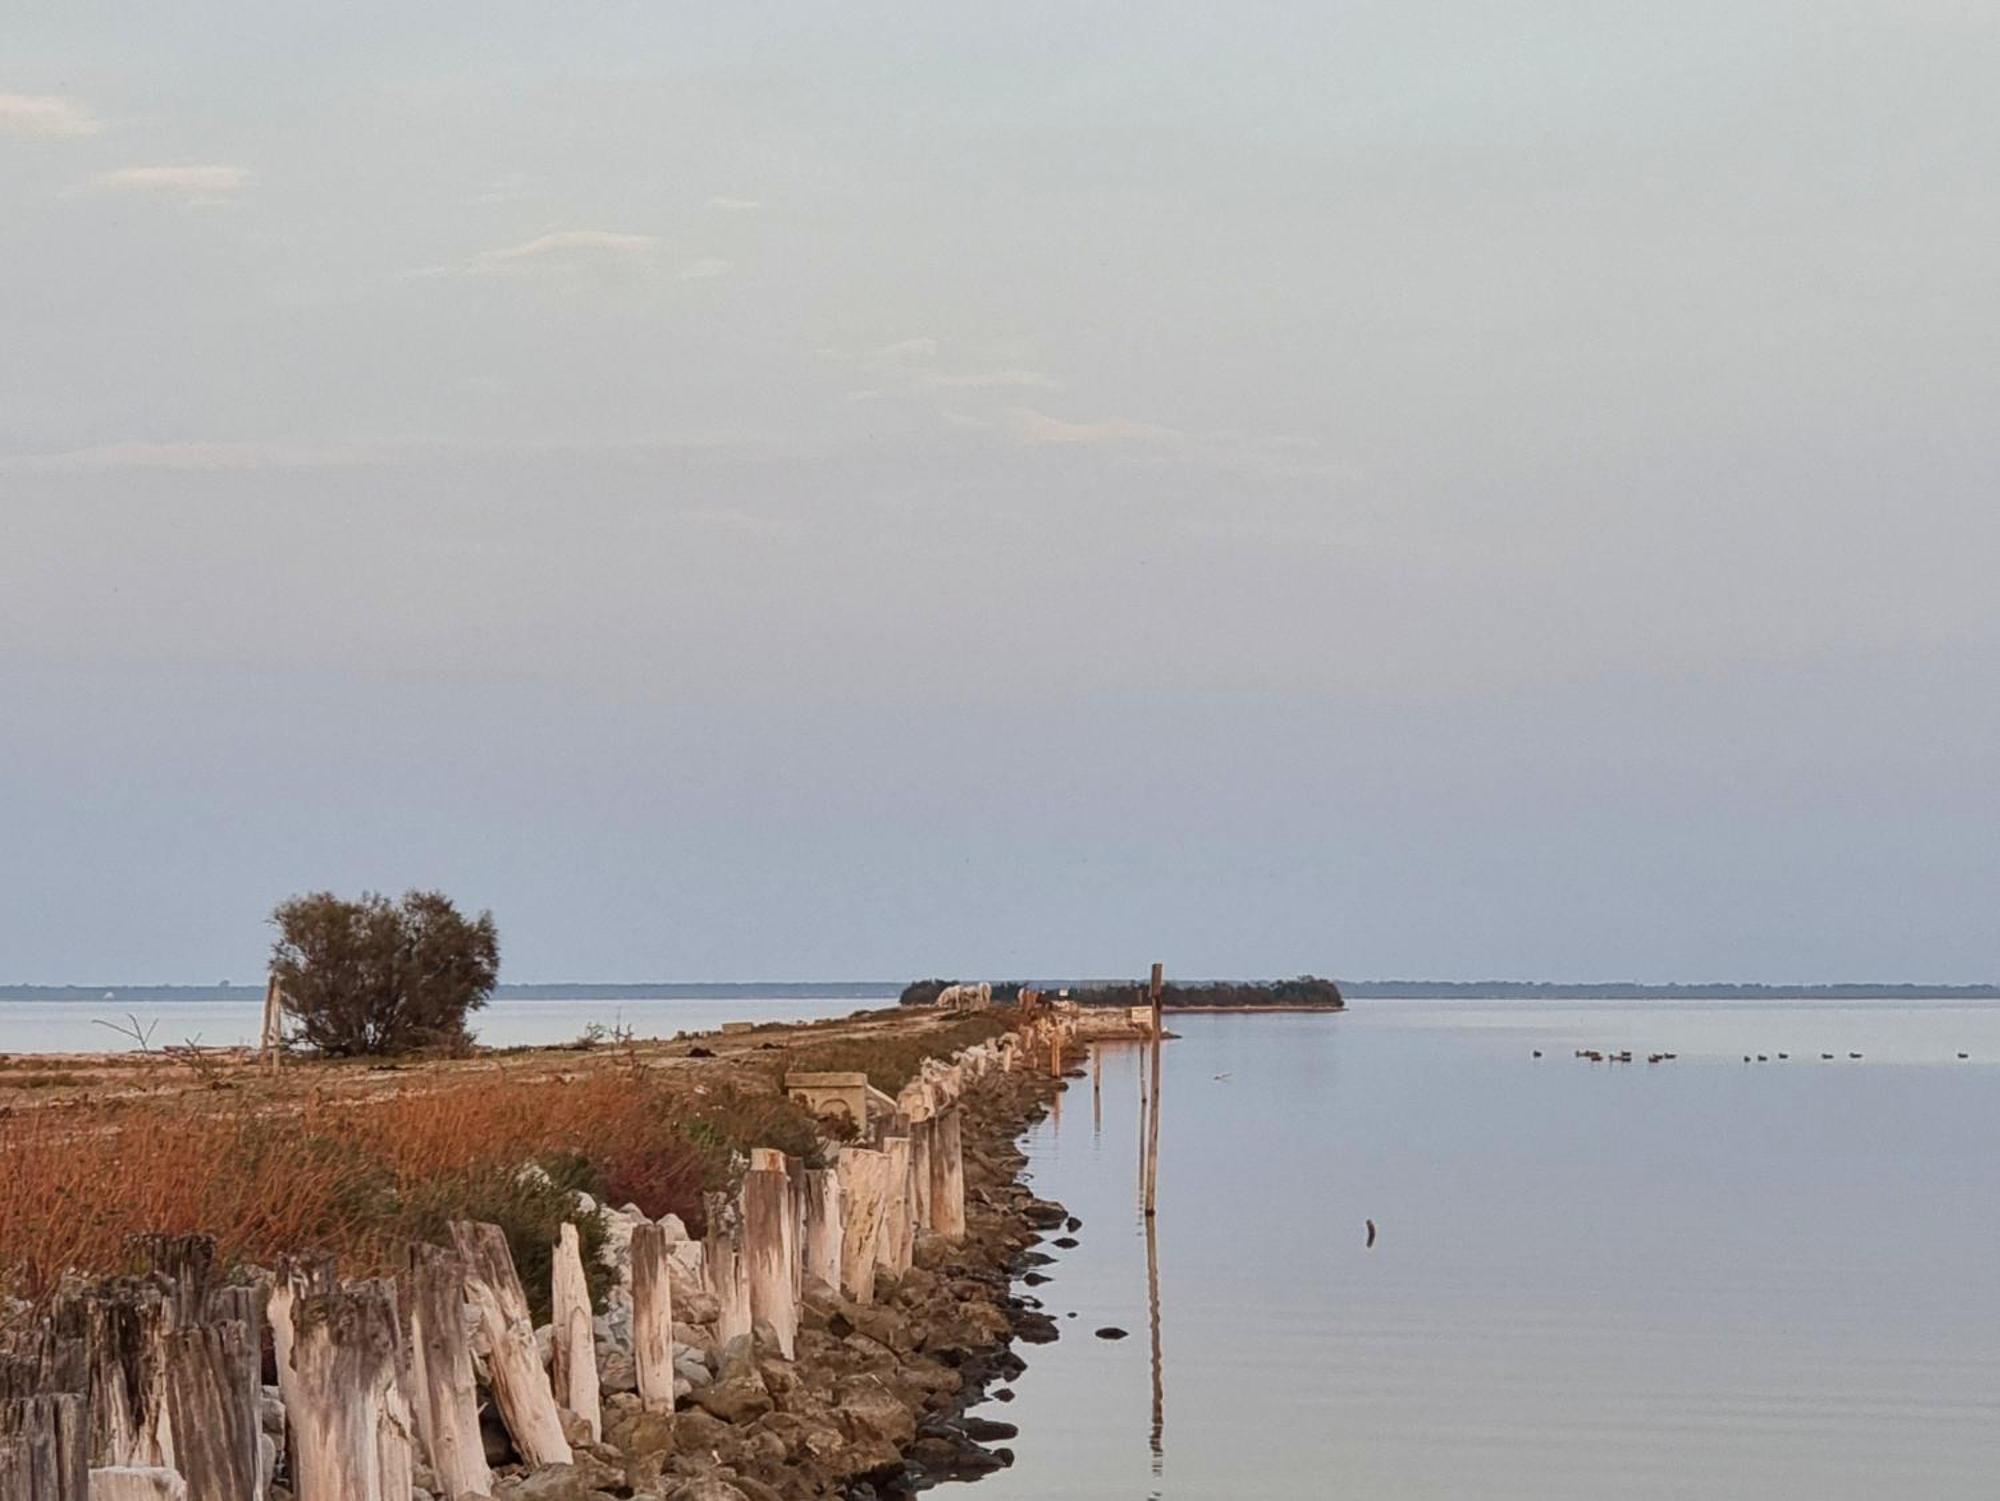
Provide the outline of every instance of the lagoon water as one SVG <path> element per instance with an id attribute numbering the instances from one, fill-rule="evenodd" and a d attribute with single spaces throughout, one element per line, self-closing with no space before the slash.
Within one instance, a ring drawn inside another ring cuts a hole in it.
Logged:
<path id="1" fill-rule="evenodd" d="M 1742 1498 L 1746 1501 L 1992 1497 L 2000 1478 L 2000 1003 L 1592 1003 L 1376 1001 L 1337 1015 L 1174 1015 L 1165 1057 L 1157 1228 L 1157 1347 L 1137 1186 L 1139 1050 L 1107 1048 L 1100 1112 L 1085 1078 L 1028 1138 L 1036 1185 L 1086 1221 L 1035 1293 L 1064 1324 L 1060 1343 L 1032 1348 L 1013 1403 L 980 1410 L 1020 1425 L 1015 1468 L 979 1482 L 981 1499 L 1343 1497 L 1404 1501 L 1482 1498 Z M 1632 1048 L 1643 1061 L 1610 1067 L 1574 1059 L 1576 1047 Z M 1115 1344 L 1091 1337 L 1105 1324 L 1131 1331 Z M 1680 1061 L 1647 1066 L 1647 1050 L 1677 1051 Z"/>
<path id="2" fill-rule="evenodd" d="M 480 1042 L 490 1046 L 545 1045 L 574 1041 L 590 1026 L 633 1028 L 638 1038 L 671 1037 L 677 1032 L 713 1030 L 730 1021 L 769 1022 L 825 1019 L 892 1004 L 894 998 L 874 1000 L 789 995 L 719 999 L 639 998 L 496 999 L 473 1015 L 472 1024 Z M 134 1041 L 105 1023 L 129 1026 L 128 1013 L 157 1047 L 198 1040 L 205 1046 L 254 1046 L 263 1010 L 261 994 L 243 1001 L 180 1001 L 127 1004 L 116 999 L 0 1002 L 0 1054 L 130 1051 Z"/>

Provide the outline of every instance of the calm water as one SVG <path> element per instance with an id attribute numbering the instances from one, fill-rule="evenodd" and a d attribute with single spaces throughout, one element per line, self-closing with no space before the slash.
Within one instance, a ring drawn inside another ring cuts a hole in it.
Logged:
<path id="1" fill-rule="evenodd" d="M 680 1031 L 712 1030 L 729 1021 L 767 1022 L 833 1018 L 891 1002 L 790 996 L 720 1000 L 666 999 L 546 1000 L 498 999 L 473 1015 L 472 1022 L 480 1042 L 495 1046 L 561 1043 L 577 1039 L 588 1025 L 632 1027 L 638 1037 L 669 1037 Z M 261 1020 L 262 996 L 241 1002 L 180 1002 L 128 1005 L 120 1001 L 0 1002 L 0 1054 L 128 1050 L 132 1039 L 99 1023 L 107 1021 L 127 1025 L 127 1012 L 135 1014 L 141 1028 L 151 1026 L 154 1047 L 197 1040 L 206 1046 L 255 1045 Z"/>
<path id="2" fill-rule="evenodd" d="M 1706 1004 L 1378 1001 L 1337 1016 L 1176 1016 L 1166 1054 L 1157 1234 L 1160 1421 L 1155 1442 L 1147 1241 L 1137 1209 L 1138 1051 L 1107 1049 L 1100 1120 L 1086 1079 L 1030 1137 L 1036 1185 L 1086 1220 L 1037 1293 L 1065 1325 L 1060 1344 L 1031 1349 L 1015 1402 L 981 1410 L 1020 1424 L 1016 1468 L 981 1482 L 980 1497 L 1350 1497 L 1389 1501 L 1489 1498 L 1986 1498 L 2000 1492 L 2000 1003 Z M 1581 1046 L 1678 1051 L 1679 1063 L 1595 1067 L 1570 1056 Z M 1132 1331 L 1118 1344 L 1091 1337 L 1101 1324 Z"/>

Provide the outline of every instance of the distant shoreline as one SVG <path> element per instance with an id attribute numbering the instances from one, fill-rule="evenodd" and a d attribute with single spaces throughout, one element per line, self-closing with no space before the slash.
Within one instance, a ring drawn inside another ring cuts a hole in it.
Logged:
<path id="1" fill-rule="evenodd" d="M 1453 981 L 1374 980 L 1338 982 L 1341 993 L 1349 999 L 1506 1000 L 1728 1000 L 2000 999 L 2000 984 L 1923 985 L 1906 982 L 1784 985 L 1728 982 L 1645 984 L 1631 982 Z M 894 1002 L 904 986 L 900 981 L 785 982 L 520 983 L 497 986 L 495 1000 L 718 1000 L 791 998 Z M 262 985 L 0 985 L 0 1002 L 103 1002 L 107 991 L 114 1002 L 131 1004 L 261 1002 Z M 1095 988 L 1114 981 L 1050 982 L 1045 987 Z"/>

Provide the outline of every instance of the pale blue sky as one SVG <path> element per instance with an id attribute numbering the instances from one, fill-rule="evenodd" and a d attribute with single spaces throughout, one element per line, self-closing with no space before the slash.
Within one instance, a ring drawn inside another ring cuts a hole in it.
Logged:
<path id="1" fill-rule="evenodd" d="M 271 904 L 297 889 L 438 885 L 498 915 L 513 980 L 1120 972 L 1160 956 L 1181 973 L 1792 979 L 1994 977 L 2000 900 L 2000 609 L 1995 603 L 2000 203 L 2000 10 L 1950 3 L 963 5 L 181 5 L 166 11 L 35 0 L 10 12 L 0 56 L 0 981 L 254 979 Z"/>

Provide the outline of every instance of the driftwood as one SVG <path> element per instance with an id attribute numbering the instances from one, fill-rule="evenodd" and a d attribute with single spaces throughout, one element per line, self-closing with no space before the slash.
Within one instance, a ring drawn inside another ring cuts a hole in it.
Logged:
<path id="1" fill-rule="evenodd" d="M 562 1428 L 559 1410 L 540 1358 L 527 1302 L 503 1232 L 498 1225 L 459 1221 L 450 1225 L 455 1244 L 466 1265 L 466 1299 L 477 1311 L 487 1346 L 490 1379 L 499 1411 L 518 1452 L 530 1466 L 572 1462 L 573 1454 Z"/>
<path id="2" fill-rule="evenodd" d="M 561 1226 L 552 1261 L 552 1383 L 557 1403 L 586 1421 L 593 1443 L 602 1440 L 603 1426 L 593 1313 L 576 1226 L 567 1222 Z"/>
<path id="3" fill-rule="evenodd" d="M 673 1411 L 675 1381 L 672 1296 L 666 1228 L 653 1222 L 634 1225 L 631 1241 L 632 1338 L 639 1398 L 649 1409 L 665 1412 Z"/>
<path id="4" fill-rule="evenodd" d="M 793 1283 L 797 1238 L 789 1224 L 790 1186 L 782 1154 L 760 1148 L 752 1154 L 752 1167 L 744 1176 L 742 1189 L 744 1258 L 747 1266 L 752 1320 L 769 1324 L 784 1359 L 795 1358 L 799 1310 Z"/>
<path id="5" fill-rule="evenodd" d="M 422 1446 L 447 1501 L 488 1493 L 493 1483 L 481 1442 L 473 1360 L 463 1321 L 465 1264 L 457 1252 L 433 1245 L 412 1244 L 409 1255 L 412 1404 Z"/>
<path id="6" fill-rule="evenodd" d="M 396 1383 L 398 1328 L 392 1284 L 364 1281 L 334 1293 L 316 1293 L 299 1300 L 291 1311 L 293 1330 L 291 1361 L 298 1406 L 288 1412 L 295 1439 L 292 1474 L 297 1501 L 400 1501 L 411 1493 L 413 1465 L 408 1419 Z"/>

